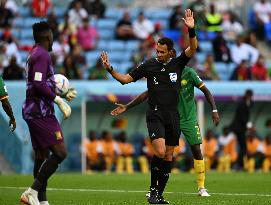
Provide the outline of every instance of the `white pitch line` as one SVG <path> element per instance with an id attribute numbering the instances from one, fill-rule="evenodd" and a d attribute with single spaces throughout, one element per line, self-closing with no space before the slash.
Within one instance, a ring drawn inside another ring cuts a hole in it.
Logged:
<path id="1" fill-rule="evenodd" d="M 81 192 L 103 192 L 122 193 L 145 193 L 148 191 L 130 190 L 109 190 L 91 189 L 80 189 L 62 188 L 47 188 L 48 191 L 62 191 Z M 213 192 L 215 193 L 209 193 L 213 195 L 234 196 L 249 196 L 266 197 L 271 197 L 271 194 L 265 194 L 247 193 L 219 193 Z M 164 193 L 171 194 L 176 194 L 193 195 L 197 195 L 197 193 L 189 192 L 166 192 Z M 28 188 L 29 187 L 0 187 L 0 189 L 11 189 L 24 190 Z"/>

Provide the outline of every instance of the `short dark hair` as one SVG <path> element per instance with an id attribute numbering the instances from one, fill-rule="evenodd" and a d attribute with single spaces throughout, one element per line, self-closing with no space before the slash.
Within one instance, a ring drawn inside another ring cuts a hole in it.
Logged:
<path id="1" fill-rule="evenodd" d="M 44 21 L 39 22 L 35 23 L 32 26 L 33 33 L 33 37 L 36 43 L 37 43 L 43 40 L 44 38 L 45 33 L 51 30 L 51 28 L 48 22 Z"/>
<path id="2" fill-rule="evenodd" d="M 174 46 L 174 45 L 173 41 L 169 38 L 165 37 L 163 37 L 159 39 L 157 43 L 161 44 L 162 45 L 167 45 L 168 51 L 172 50 Z"/>

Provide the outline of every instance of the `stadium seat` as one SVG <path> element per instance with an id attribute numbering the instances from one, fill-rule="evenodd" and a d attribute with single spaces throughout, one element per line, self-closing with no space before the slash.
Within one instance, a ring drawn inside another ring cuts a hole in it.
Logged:
<path id="1" fill-rule="evenodd" d="M 255 30 L 253 29 L 257 29 L 258 25 L 256 19 L 256 15 L 253 9 L 251 9 L 248 13 L 248 22 L 250 29 Z"/>
<path id="2" fill-rule="evenodd" d="M 114 40 L 113 41 L 109 41 L 108 44 L 108 49 L 114 51 L 121 51 L 125 50 L 125 43 L 124 41 Z"/>
<path id="3" fill-rule="evenodd" d="M 213 47 L 212 49 L 212 43 L 208 41 L 202 41 L 199 43 L 199 47 L 202 52 L 211 53 L 212 53 L 213 49 L 212 51 Z"/>
<path id="4" fill-rule="evenodd" d="M 164 36 L 170 38 L 175 42 L 179 42 L 179 40 L 181 36 L 181 34 L 179 30 L 165 30 L 164 32 Z"/>
<path id="5" fill-rule="evenodd" d="M 99 50 L 108 50 L 108 41 L 104 40 L 100 40 L 98 43 L 97 48 Z"/>
<path id="6" fill-rule="evenodd" d="M 20 39 L 21 35 L 21 31 L 18 29 L 12 29 L 12 37 L 13 35 L 16 39 Z"/>
<path id="7" fill-rule="evenodd" d="M 134 51 L 138 50 L 140 43 L 140 41 L 134 40 L 129 40 L 128 42 L 127 40 L 125 47 L 127 51 Z"/>
<path id="8" fill-rule="evenodd" d="M 109 40 L 114 39 L 115 36 L 114 29 L 99 29 L 98 31 L 100 38 L 101 39 L 105 40 Z"/>
<path id="9" fill-rule="evenodd" d="M 271 41 L 271 23 L 270 22 L 266 24 L 265 25 L 265 32 L 266 38 L 270 43 Z"/>
<path id="10" fill-rule="evenodd" d="M 90 52 L 86 52 L 85 54 L 88 66 L 89 65 L 93 65 L 93 62 L 95 62 L 94 65 L 100 56 L 100 51 L 88 51 Z"/>
<path id="11" fill-rule="evenodd" d="M 156 19 L 169 19 L 169 18 L 171 14 L 171 10 L 167 9 L 160 9 L 153 11 L 151 14 L 151 19 L 155 20 Z"/>
<path id="12" fill-rule="evenodd" d="M 113 52 L 111 52 L 109 56 L 110 57 L 110 61 L 114 62 L 118 62 L 118 63 L 123 61 L 124 60 L 125 52 L 115 51 Z"/>
<path id="13" fill-rule="evenodd" d="M 59 18 L 62 17 L 64 17 L 65 13 L 67 9 L 63 7 L 55 7 L 54 10 L 55 15 Z"/>
<path id="14" fill-rule="evenodd" d="M 128 62 L 124 62 L 120 64 L 120 72 L 125 73 L 127 73 L 127 70 L 133 66 L 133 63 L 130 61 L 126 61 Z"/>
<path id="15" fill-rule="evenodd" d="M 26 60 L 29 54 L 29 52 L 21 51 L 20 50 L 20 54 L 23 62 L 26 62 Z"/>
<path id="16" fill-rule="evenodd" d="M 199 63 L 204 63 L 204 62 L 206 58 L 207 54 L 202 52 L 198 52 L 197 54 L 196 52 L 196 58 Z"/>
<path id="17" fill-rule="evenodd" d="M 25 21 L 24 23 L 24 18 L 19 17 L 21 18 L 15 18 L 15 20 L 13 22 L 14 27 L 19 28 L 24 27 Z"/>
<path id="18" fill-rule="evenodd" d="M 97 27 L 99 30 L 102 29 L 110 29 L 114 30 L 116 26 L 117 21 L 116 20 L 108 19 L 99 19 L 97 22 Z"/>
<path id="19" fill-rule="evenodd" d="M 31 14 L 30 9 L 26 7 L 19 7 L 18 10 L 19 15 L 22 17 L 29 17 Z"/>
<path id="20" fill-rule="evenodd" d="M 26 29 L 27 28 L 31 29 L 33 24 L 39 22 L 43 20 L 47 20 L 45 18 L 41 18 L 31 17 L 27 17 L 27 19 L 26 17 L 23 25 Z"/>
<path id="21" fill-rule="evenodd" d="M 33 34 L 32 29 L 28 28 L 24 28 L 26 29 L 22 29 L 21 32 L 20 38 L 23 39 L 29 39 L 33 38 Z"/>
<path id="22" fill-rule="evenodd" d="M 34 40 L 32 39 L 21 39 L 20 41 L 20 45 L 27 46 L 25 45 L 29 46 L 32 46 L 34 44 Z"/>
<path id="23" fill-rule="evenodd" d="M 123 10 L 118 9 L 114 8 L 108 8 L 105 13 L 105 18 L 107 18 L 117 20 L 121 18 L 123 14 Z"/>

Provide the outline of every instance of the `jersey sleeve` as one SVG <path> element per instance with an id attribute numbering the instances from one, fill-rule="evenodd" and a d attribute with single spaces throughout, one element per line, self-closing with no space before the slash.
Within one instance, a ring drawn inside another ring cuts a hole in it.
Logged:
<path id="1" fill-rule="evenodd" d="M 8 97 L 8 95 L 6 87 L 3 80 L 1 76 L 0 77 L 0 101 Z"/>
<path id="2" fill-rule="evenodd" d="M 143 63 L 141 64 L 136 68 L 129 73 L 129 75 L 133 78 L 134 82 L 135 82 L 140 79 L 144 77 L 146 77 L 146 65 L 147 64 Z"/>
<path id="3" fill-rule="evenodd" d="M 190 69 L 192 81 L 194 86 L 198 88 L 200 88 L 204 86 L 204 82 L 202 80 L 198 75 L 194 69 L 192 68 Z"/>
<path id="4" fill-rule="evenodd" d="M 179 57 L 178 55 L 177 59 L 176 57 L 177 63 L 179 66 L 179 67 L 184 68 L 190 60 L 191 58 L 186 56 L 185 53 L 185 51 L 183 51 Z"/>
<path id="5" fill-rule="evenodd" d="M 56 95 L 47 84 L 46 82 L 47 80 L 46 75 L 47 77 L 47 73 L 50 63 L 50 59 L 49 55 L 39 55 L 33 62 L 33 78 L 35 79 L 31 79 L 33 83 L 34 88 L 42 95 L 52 101 L 53 101 L 56 96 Z"/>

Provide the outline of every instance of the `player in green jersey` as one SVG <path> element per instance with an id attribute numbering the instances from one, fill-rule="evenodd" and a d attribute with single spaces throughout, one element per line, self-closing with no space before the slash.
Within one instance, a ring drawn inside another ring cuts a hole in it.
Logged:
<path id="1" fill-rule="evenodd" d="M 9 117 L 10 118 L 9 123 L 10 128 L 11 126 L 11 131 L 13 132 L 16 128 L 16 121 L 13 115 L 12 107 L 11 106 L 8 100 L 8 95 L 6 87 L 3 80 L 1 76 L 0 77 L 0 100 L 2 104 L 2 106 L 4 110 Z"/>
<path id="2" fill-rule="evenodd" d="M 205 169 L 204 162 L 201 150 L 200 145 L 202 141 L 200 130 L 197 119 L 197 112 L 196 105 L 194 97 L 194 86 L 201 90 L 204 94 L 208 102 L 212 108 L 212 118 L 215 125 L 217 126 L 220 120 L 219 117 L 215 102 L 212 95 L 204 83 L 197 74 L 194 69 L 186 66 L 182 73 L 181 82 L 181 90 L 179 96 L 179 101 L 178 108 L 180 116 L 180 127 L 182 132 L 189 144 L 194 158 L 194 167 L 196 175 L 197 175 L 198 193 L 199 196 L 210 196 L 205 188 Z M 145 101 L 148 97 L 148 92 L 146 91 L 127 104 L 126 105 L 120 104 L 115 104 L 119 106 L 110 113 L 115 116 L 120 114 L 133 107 Z"/>

